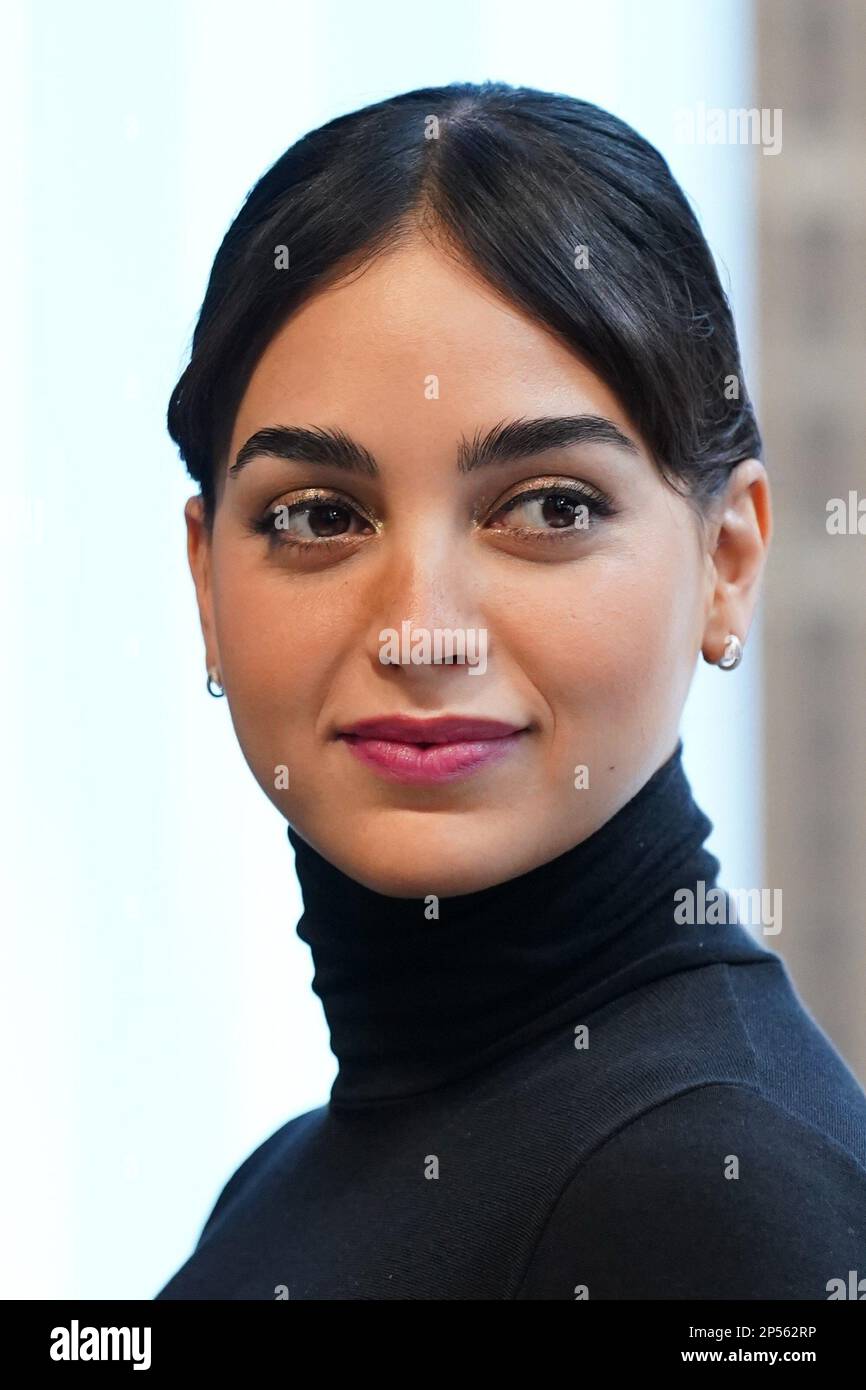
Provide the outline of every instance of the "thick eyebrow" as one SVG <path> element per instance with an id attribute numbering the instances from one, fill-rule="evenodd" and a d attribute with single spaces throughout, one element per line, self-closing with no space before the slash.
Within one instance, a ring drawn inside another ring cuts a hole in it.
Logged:
<path id="1" fill-rule="evenodd" d="M 638 454 L 638 445 L 607 417 L 585 414 L 574 416 L 558 416 L 500 422 L 485 433 L 477 432 L 471 441 L 461 438 L 458 444 L 457 468 L 461 473 L 583 443 L 606 444 Z M 255 456 L 266 456 L 323 465 L 371 477 L 379 476 L 379 468 L 372 454 L 340 429 L 273 426 L 257 431 L 242 445 L 227 472 L 234 478 Z"/>
<path id="2" fill-rule="evenodd" d="M 235 477 L 255 456 L 268 456 L 309 463 L 327 465 L 349 472 L 362 473 L 368 476 L 377 476 L 379 471 L 375 460 L 371 454 L 342 431 L 314 428 L 275 426 L 258 430 L 242 445 L 228 471 L 229 476 Z"/>
<path id="3" fill-rule="evenodd" d="M 546 451 L 587 443 L 607 444 L 639 454 L 638 445 L 606 417 L 583 414 L 575 416 L 543 417 L 502 422 L 484 434 L 477 433 L 471 442 L 461 441 L 458 457 L 459 472 L 468 473 L 478 468 L 540 454 Z"/>

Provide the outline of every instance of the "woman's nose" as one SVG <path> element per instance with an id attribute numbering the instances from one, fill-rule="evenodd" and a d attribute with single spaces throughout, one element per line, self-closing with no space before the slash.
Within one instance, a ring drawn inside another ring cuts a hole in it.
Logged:
<path id="1" fill-rule="evenodd" d="M 446 665 L 464 665 L 478 669 L 486 652 L 487 638 L 479 607 L 477 566 L 455 535 L 419 527 L 399 540 L 382 557 L 382 566 L 373 589 L 367 640 L 368 655 L 379 665 L 418 668 Z"/>

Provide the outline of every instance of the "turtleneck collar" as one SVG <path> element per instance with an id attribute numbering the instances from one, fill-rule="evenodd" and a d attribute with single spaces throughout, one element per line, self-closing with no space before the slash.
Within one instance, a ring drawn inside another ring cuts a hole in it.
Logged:
<path id="1" fill-rule="evenodd" d="M 288 826 L 305 907 L 296 931 L 311 948 L 314 967 L 313 989 L 321 998 L 339 1068 L 331 1094 L 332 1106 L 353 1108 L 420 1093 L 459 1078 L 567 1020 L 583 1021 L 589 1011 L 659 976 L 717 961 L 773 958 L 742 925 L 676 925 L 674 891 L 704 883 L 706 893 L 715 885 L 720 863 L 703 845 L 713 825 L 696 804 L 682 765 L 681 739 L 673 753 L 631 800 L 590 836 L 552 860 L 503 883 L 466 894 L 440 898 L 438 919 L 425 916 L 425 898 L 395 898 L 377 893 L 342 873 Z"/>

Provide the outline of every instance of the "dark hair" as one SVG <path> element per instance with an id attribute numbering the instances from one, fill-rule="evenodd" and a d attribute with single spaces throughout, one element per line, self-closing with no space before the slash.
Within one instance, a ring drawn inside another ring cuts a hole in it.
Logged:
<path id="1" fill-rule="evenodd" d="M 191 359 L 171 394 L 167 427 L 201 492 L 209 525 L 214 517 L 217 481 L 239 405 L 257 360 L 280 327 L 308 296 L 419 230 L 428 229 L 501 293 L 563 339 L 608 384 L 643 437 L 665 479 L 701 507 L 720 492 L 736 462 L 761 455 L 760 435 L 744 382 L 732 314 L 695 215 L 661 155 L 627 124 L 597 106 L 568 96 L 495 82 L 419 88 L 334 119 L 291 145 L 249 192 L 216 255 L 192 341 Z M 280 247 L 288 250 L 288 268 L 281 268 Z"/>

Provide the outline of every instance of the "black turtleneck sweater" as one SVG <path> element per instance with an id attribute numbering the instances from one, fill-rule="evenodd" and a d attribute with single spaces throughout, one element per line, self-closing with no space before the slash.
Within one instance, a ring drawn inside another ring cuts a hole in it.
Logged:
<path id="1" fill-rule="evenodd" d="M 681 763 L 682 742 L 668 761 L 600 830 L 556 858 L 500 885 L 439 901 L 439 917 L 429 917 L 425 899 L 394 899 L 369 890 L 337 870 L 290 828 L 304 903 L 298 934 L 308 943 L 339 1069 L 328 1104 L 290 1120 L 256 1149 L 224 1186 L 191 1256 L 158 1295 L 159 1299 L 825 1299 L 853 1270 L 866 1277 L 866 1095 L 796 995 L 782 960 L 740 924 L 678 924 L 679 889 L 710 893 L 720 866 L 703 845 L 712 825 L 695 803 Z"/>

